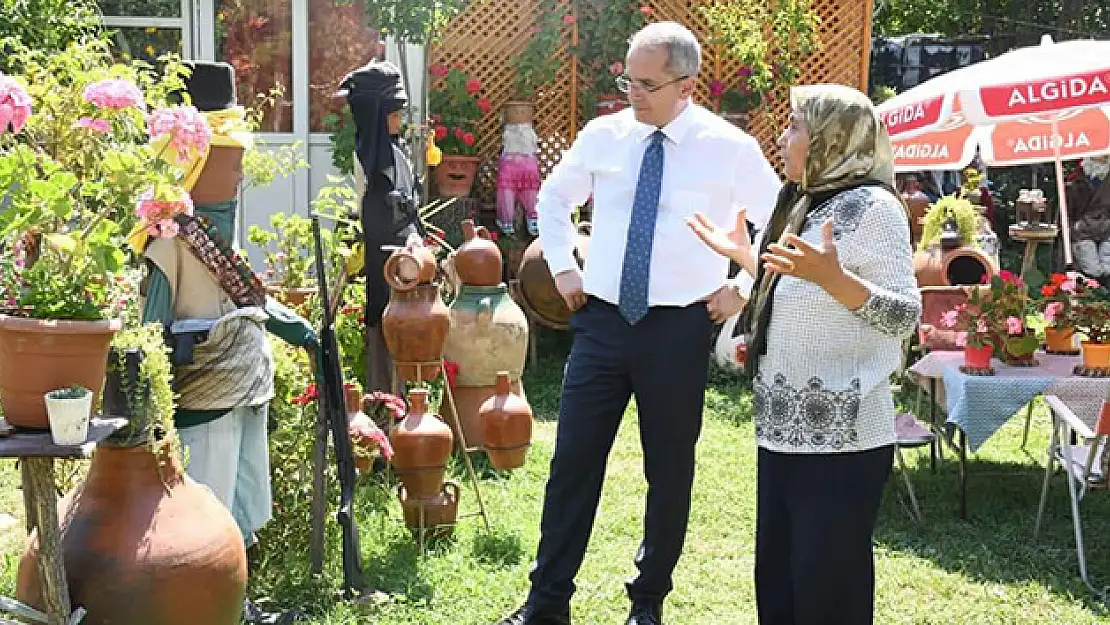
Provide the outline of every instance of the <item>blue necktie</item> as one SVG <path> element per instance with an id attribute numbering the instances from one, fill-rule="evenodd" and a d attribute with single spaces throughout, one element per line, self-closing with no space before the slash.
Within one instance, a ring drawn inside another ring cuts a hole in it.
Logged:
<path id="1" fill-rule="evenodd" d="M 623 317 L 633 326 L 648 313 L 648 296 L 650 265 L 657 212 L 659 202 L 664 162 L 663 132 L 656 130 L 651 137 L 651 142 L 643 155 L 628 231 L 620 285 L 619 309 Z"/>

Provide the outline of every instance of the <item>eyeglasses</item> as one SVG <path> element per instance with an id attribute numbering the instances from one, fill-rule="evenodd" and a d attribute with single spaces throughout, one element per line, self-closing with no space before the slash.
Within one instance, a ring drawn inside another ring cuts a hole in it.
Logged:
<path id="1" fill-rule="evenodd" d="M 638 90 L 650 93 L 654 93 L 671 84 L 676 83 L 691 77 L 689 76 L 681 76 L 674 79 L 655 86 L 648 86 L 642 81 L 630 79 L 627 75 L 619 75 L 615 80 L 617 88 L 623 93 L 629 93 L 634 86 Z"/>

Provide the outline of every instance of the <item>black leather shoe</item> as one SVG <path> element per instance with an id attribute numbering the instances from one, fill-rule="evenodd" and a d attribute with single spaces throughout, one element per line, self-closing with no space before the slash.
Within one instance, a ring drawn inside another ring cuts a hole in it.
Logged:
<path id="1" fill-rule="evenodd" d="M 556 612 L 540 612 L 536 610 L 529 605 L 525 604 L 510 615 L 497 622 L 496 625 L 571 625 L 570 614 L 569 609 Z"/>
<path id="2" fill-rule="evenodd" d="M 630 613 L 629 617 L 625 625 L 663 625 L 661 614 L 661 603 L 646 601 L 634 601 Z"/>

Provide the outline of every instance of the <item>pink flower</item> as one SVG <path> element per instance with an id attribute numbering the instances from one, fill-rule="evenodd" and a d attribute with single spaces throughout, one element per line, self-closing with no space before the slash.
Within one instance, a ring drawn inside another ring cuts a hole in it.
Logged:
<path id="1" fill-rule="evenodd" d="M 646 5 L 642 5 L 638 8 L 641 14 L 645 19 L 649 17 L 653 14 L 653 10 L 650 6 Z"/>
<path id="2" fill-rule="evenodd" d="M 1075 279 L 1068 279 L 1060 285 L 1059 289 L 1069 293 L 1074 293 L 1077 287 L 1077 283 Z"/>
<path id="3" fill-rule="evenodd" d="M 177 235 L 179 230 L 177 223 L 172 219 L 178 214 L 193 215 L 194 206 L 191 197 L 180 187 L 167 188 L 163 186 L 160 194 L 156 198 L 154 188 L 148 190 L 140 198 L 136 207 L 136 214 L 145 225 L 145 229 L 150 236 L 165 238 L 171 238 Z"/>
<path id="4" fill-rule="evenodd" d="M 614 76 L 618 76 L 622 74 L 624 70 L 623 62 L 619 61 L 616 61 L 609 66 L 609 70 L 610 74 Z"/>
<path id="5" fill-rule="evenodd" d="M 967 347 L 968 343 L 968 332 L 958 332 L 955 338 L 955 342 L 958 347 Z"/>
<path id="6" fill-rule="evenodd" d="M 709 89 L 711 97 L 720 97 L 724 93 L 725 89 L 724 83 L 719 80 L 712 80 L 709 85 Z"/>
<path id="7" fill-rule="evenodd" d="M 981 319 L 977 322 L 976 333 L 986 334 L 990 330 L 985 320 Z"/>
<path id="8" fill-rule="evenodd" d="M 1100 286 L 1099 282 L 1093 279 L 1088 279 L 1085 281 L 1085 285 L 1090 288 L 1097 288 Z"/>
<path id="9" fill-rule="evenodd" d="M 948 328 L 952 328 L 956 326 L 958 314 L 957 310 L 951 310 L 944 313 L 941 320 L 942 325 Z"/>
<path id="10" fill-rule="evenodd" d="M 476 95 L 481 89 L 481 82 L 476 78 L 471 77 L 466 81 L 465 88 L 468 94 L 472 95 Z"/>
<path id="11" fill-rule="evenodd" d="M 179 161 L 185 161 L 189 159 L 189 153 L 193 151 L 202 152 L 208 148 L 211 136 L 211 131 L 204 116 L 194 106 L 176 106 L 172 108 L 163 108 L 155 110 L 149 117 L 149 129 L 152 140 L 169 135 L 169 147 L 175 150 Z"/>
<path id="12" fill-rule="evenodd" d="M 752 69 L 748 66 L 744 66 L 737 70 L 737 76 L 742 78 L 746 78 L 750 77 L 752 73 Z"/>
<path id="13" fill-rule="evenodd" d="M 446 138 L 448 134 L 448 129 L 444 126 L 440 125 L 435 127 L 435 138 L 437 141 L 441 141 Z"/>
<path id="14" fill-rule="evenodd" d="M 448 69 L 442 64 L 437 63 L 429 67 L 429 73 L 432 77 L 437 78 L 442 78 L 448 74 Z"/>
<path id="15" fill-rule="evenodd" d="M 145 107 L 143 94 L 133 82 L 122 79 L 106 79 L 86 86 L 82 96 L 89 102 L 99 107 L 117 110 L 130 107 L 141 109 Z"/>
<path id="16" fill-rule="evenodd" d="M 1008 270 L 1003 270 L 998 273 L 1000 279 L 1004 282 L 1014 285 L 1021 285 L 1022 283 L 1021 279 L 1017 275 L 1012 272 Z"/>
<path id="17" fill-rule="evenodd" d="M 568 14 L 563 15 L 562 21 L 564 25 L 572 25 L 576 23 L 576 17 L 572 14 Z"/>
<path id="18" fill-rule="evenodd" d="M 1021 334 L 1023 332 L 1024 328 L 1022 321 L 1018 317 L 1010 316 L 1006 320 L 1006 325 L 1008 334 L 1013 335 Z"/>
<path id="19" fill-rule="evenodd" d="M 88 117 L 81 117 L 78 121 L 76 125 L 80 127 L 88 129 L 101 134 L 107 134 L 111 132 L 111 125 L 109 121 L 100 119 L 95 119 Z"/>
<path id="20" fill-rule="evenodd" d="M 1064 308 L 1064 304 L 1061 302 L 1050 302 L 1045 308 L 1044 314 L 1045 320 L 1049 323 L 1054 323 L 1056 317 Z"/>
<path id="21" fill-rule="evenodd" d="M 19 133 L 32 113 L 32 99 L 23 87 L 12 78 L 0 74 L 0 133 L 6 132 L 9 128 L 15 133 Z"/>
<path id="22" fill-rule="evenodd" d="M 473 146 L 476 140 L 475 136 L 470 132 L 465 132 L 462 137 L 462 141 L 468 146 Z"/>
<path id="23" fill-rule="evenodd" d="M 481 98 L 477 100 L 477 105 L 479 109 L 483 115 L 488 114 L 492 108 L 492 103 L 486 98 Z"/>

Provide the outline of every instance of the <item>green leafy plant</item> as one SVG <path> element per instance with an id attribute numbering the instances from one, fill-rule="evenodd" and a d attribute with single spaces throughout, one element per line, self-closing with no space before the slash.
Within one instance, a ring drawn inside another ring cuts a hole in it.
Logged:
<path id="1" fill-rule="evenodd" d="M 66 388 L 54 390 L 47 393 L 47 397 L 51 399 L 82 399 L 91 394 L 91 390 L 79 385 L 73 385 Z"/>
<path id="2" fill-rule="evenodd" d="M 724 55 L 741 63 L 741 67 L 734 75 L 723 80 L 715 80 L 710 83 L 710 96 L 721 106 L 726 93 L 735 92 L 727 105 L 731 111 L 751 111 L 765 98 L 776 91 L 794 84 L 798 81 L 802 62 L 820 47 L 817 32 L 819 17 L 807 0 L 715 0 L 699 8 L 710 29 L 709 44 L 720 48 Z"/>
<path id="3" fill-rule="evenodd" d="M 653 15 L 653 9 L 637 0 L 574 0 L 572 7 L 578 29 L 578 46 L 571 46 L 571 53 L 578 59 L 580 71 L 579 103 L 581 119 L 590 119 L 596 116 L 597 104 L 601 95 L 620 95 L 617 89 L 615 79 L 622 74 L 630 37 L 644 26 Z"/>
<path id="4" fill-rule="evenodd" d="M 954 196 L 946 196 L 938 200 L 926 214 L 921 239 L 919 243 L 919 249 L 924 250 L 939 242 L 944 229 L 944 224 L 950 219 L 954 219 L 956 223 L 960 237 L 964 244 L 973 246 L 977 245 L 976 236 L 978 231 L 979 213 L 968 200 Z"/>
<path id="5" fill-rule="evenodd" d="M 276 284 L 285 289 L 297 289 L 315 286 L 315 246 L 310 219 L 298 215 L 280 212 L 271 214 L 269 221 L 270 229 L 265 229 L 257 225 L 250 226 L 247 239 L 263 251 L 267 270 L 264 275 L 272 284 Z M 326 253 L 334 247 L 331 230 L 321 228 L 321 241 Z"/>
<path id="6" fill-rule="evenodd" d="M 526 100 L 534 99 L 539 89 L 553 80 L 560 63 L 556 55 L 562 43 L 565 28 L 573 24 L 576 18 L 572 13 L 566 13 L 557 0 L 542 0 L 536 14 L 536 20 L 529 39 L 515 63 L 515 97 Z"/>
<path id="7" fill-rule="evenodd" d="M 480 81 L 457 67 L 448 69 L 441 66 L 433 66 L 429 73 L 438 80 L 430 93 L 430 110 L 434 127 L 435 141 L 445 155 L 460 155 L 471 156 L 477 154 L 477 123 L 483 114 L 489 110 L 489 102 L 480 96 L 482 85 Z"/>
<path id="8" fill-rule="evenodd" d="M 101 28 L 98 4 L 92 0 L 0 0 L 0 15 L 5 16 L 0 22 L 0 73 L 11 73 L 16 70 L 10 64 L 11 58 L 4 42 L 18 42 L 23 46 L 49 54 L 64 51 L 71 43 L 94 38 L 104 39 L 106 33 Z"/>
<path id="9" fill-rule="evenodd" d="M 1093 279 L 1079 276 L 1071 278 L 1059 285 L 1061 290 L 1069 290 L 1072 297 L 1072 306 L 1064 313 L 1069 324 L 1093 343 L 1102 344 L 1110 343 L 1110 287 Z"/>
<path id="10" fill-rule="evenodd" d="M 155 323 L 124 328 L 113 337 L 107 372 L 119 378 L 131 418 L 128 425 L 112 436 L 112 441 L 124 444 L 146 444 L 152 446 L 161 443 L 168 444 L 177 453 L 182 453 L 174 424 L 175 398 L 173 387 L 173 369 L 170 359 L 170 350 L 165 342 L 163 325 Z M 138 353 L 139 367 L 136 379 L 131 379 L 128 374 L 127 353 Z"/>
<path id="11" fill-rule="evenodd" d="M 1026 286 L 1020 277 L 1007 270 L 1002 270 L 998 275 L 991 277 L 985 288 L 973 288 L 968 297 L 968 301 L 945 313 L 940 322 L 946 327 L 962 329 L 957 342 L 973 347 L 993 346 L 996 352 L 1018 357 L 1032 354 L 1039 345 L 1039 340 L 1028 324 L 1029 320 L 1038 314 L 1038 302 L 1029 294 Z"/>

